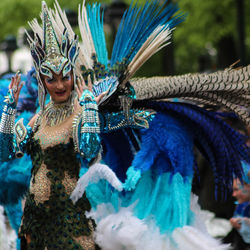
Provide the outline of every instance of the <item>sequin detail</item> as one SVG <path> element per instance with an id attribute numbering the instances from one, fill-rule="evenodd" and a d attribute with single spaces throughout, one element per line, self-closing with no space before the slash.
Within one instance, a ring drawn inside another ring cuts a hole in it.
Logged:
<path id="1" fill-rule="evenodd" d="M 73 119 L 75 114 L 72 114 L 72 115 L 65 119 L 64 121 L 57 125 L 52 126 L 48 126 L 47 117 L 43 117 L 41 120 L 41 125 L 40 123 L 39 130 L 34 134 L 34 139 L 39 140 L 40 142 L 41 147 L 43 150 L 49 147 L 60 144 L 64 144 L 68 143 L 72 135 L 72 127 Z"/>
<path id="2" fill-rule="evenodd" d="M 77 182 L 77 179 L 75 178 L 71 178 L 67 172 L 65 172 L 64 175 L 64 179 L 62 180 L 62 184 L 65 188 L 65 190 L 67 194 L 71 194 L 76 186 Z"/>
<path id="3" fill-rule="evenodd" d="M 80 244 L 84 249 L 89 250 L 93 250 L 95 249 L 95 245 L 93 241 L 93 234 L 90 235 L 92 236 L 81 236 L 77 238 L 74 238 L 74 240 Z M 90 228 L 93 233 L 94 231 L 94 227 L 92 221 L 90 221 L 88 222 L 89 228 Z"/>
<path id="4" fill-rule="evenodd" d="M 50 250 L 55 249 L 96 249 L 93 238 L 94 222 L 85 216 L 85 212 L 90 210 L 90 205 L 85 195 L 75 204 L 71 202 L 70 195 L 74 188 L 79 177 L 80 163 L 74 149 L 72 135 L 72 126 L 73 114 L 61 123 L 51 127 L 47 125 L 45 120 L 42 119 L 38 130 L 26 146 L 27 152 L 31 157 L 33 165 L 31 187 L 26 199 L 22 224 L 20 230 L 19 237 L 24 237 L 29 234 L 31 241 L 27 249 L 46 249 Z"/>
<path id="5" fill-rule="evenodd" d="M 37 206 L 39 203 L 43 203 L 47 200 L 49 200 L 50 194 L 50 181 L 47 176 L 47 175 L 49 172 L 45 164 L 42 164 L 37 172 L 35 176 L 33 176 L 31 180 L 30 191 L 31 194 L 34 194 L 34 199 Z"/>

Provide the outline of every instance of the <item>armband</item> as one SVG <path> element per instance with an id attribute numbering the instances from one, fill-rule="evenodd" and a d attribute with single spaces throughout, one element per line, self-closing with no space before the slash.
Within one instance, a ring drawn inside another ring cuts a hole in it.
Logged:
<path id="1" fill-rule="evenodd" d="M 4 106 L 2 115 L 0 123 L 0 133 L 9 134 L 13 134 L 14 132 L 15 119 L 16 113 L 16 109 L 11 107 L 12 106 L 8 104 Z"/>

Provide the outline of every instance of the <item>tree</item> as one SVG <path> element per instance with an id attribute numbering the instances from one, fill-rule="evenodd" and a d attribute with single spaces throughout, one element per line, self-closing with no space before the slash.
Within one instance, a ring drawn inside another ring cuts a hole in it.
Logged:
<path id="1" fill-rule="evenodd" d="M 19 27 L 23 26 L 29 29 L 28 22 L 35 18 L 39 19 L 39 14 L 41 11 L 41 0 L 1 0 L 0 3 L 0 40 L 2 40 L 9 34 L 16 34 L 19 28 Z M 63 8 L 71 9 L 77 12 L 78 10 L 78 6 L 80 3 L 82 4 L 81 0 L 70 0 L 72 1 L 64 0 L 58 0 L 59 4 Z M 46 0 L 46 2 L 49 7 L 53 7 L 54 0 Z M 93 0 L 89 0 L 86 2 L 90 3 L 94 2 Z M 101 3 L 108 2 L 108 0 L 104 1 Z"/>
<path id="2" fill-rule="evenodd" d="M 214 67 L 221 67 L 228 66 L 239 58 L 237 47 L 238 47 L 237 19 L 236 0 L 225 0 L 221 1 L 215 0 L 206 1 L 196 0 L 172 0 L 172 2 L 177 2 L 181 13 L 186 14 L 186 20 L 175 29 L 173 37 L 173 43 L 176 73 L 182 73 L 199 71 L 200 67 L 200 62 L 204 62 L 214 53 L 220 56 L 218 61 L 216 55 L 212 56 Z M 38 16 L 41 10 L 41 0 L 0 0 L 0 40 L 4 39 L 9 34 L 16 34 L 19 27 L 24 26 L 28 28 L 27 22 Z M 138 75 L 146 75 L 148 76 L 158 74 L 158 75 L 167 74 L 164 70 L 162 61 L 168 56 L 168 49 L 163 53 L 159 52 L 147 63 L 143 67 L 138 73 Z M 250 11 L 250 1 L 245 1 L 245 15 L 247 56 L 247 61 L 250 62 L 250 16 L 246 14 Z M 81 0 L 58 0 L 62 8 L 69 8 L 76 11 Z M 48 6 L 52 7 L 54 0 L 46 0 Z M 101 3 L 110 3 L 116 0 L 102 0 Z M 126 0 L 127 5 L 131 3 L 131 0 Z M 95 2 L 92 0 L 85 0 L 89 3 Z M 138 0 L 139 4 L 147 0 Z M 232 44 L 228 47 L 229 42 Z"/>
<path id="3" fill-rule="evenodd" d="M 236 0 L 211 1 L 189 0 L 179 0 L 179 6 L 182 12 L 187 13 L 187 19 L 176 30 L 174 34 L 175 50 L 176 61 L 178 72 L 182 72 L 197 71 L 199 68 L 198 61 L 199 63 L 199 57 L 203 54 L 209 54 L 209 49 L 214 48 L 219 56 L 219 62 L 222 56 L 223 57 L 236 52 L 235 61 L 239 58 L 237 51 L 238 34 L 237 31 L 237 15 Z M 250 7 L 249 1 L 245 1 L 245 17 Z M 246 20 L 247 30 L 250 30 L 249 16 Z M 227 65 L 223 65 L 221 67 L 228 66 L 234 62 L 229 60 L 228 58 Z M 232 45 L 227 49 L 224 48 L 228 47 L 229 41 Z M 226 51 L 221 53 L 222 49 Z M 247 40 L 249 46 L 249 41 Z"/>

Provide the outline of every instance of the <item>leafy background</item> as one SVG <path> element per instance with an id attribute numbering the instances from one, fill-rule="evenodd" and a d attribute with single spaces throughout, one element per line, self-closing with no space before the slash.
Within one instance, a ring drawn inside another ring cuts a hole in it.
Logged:
<path id="1" fill-rule="evenodd" d="M 174 32 L 172 45 L 152 57 L 142 68 L 138 73 L 138 75 L 150 76 L 155 75 L 180 74 L 199 71 L 211 71 L 229 66 L 239 59 L 239 44 L 237 18 L 237 11 L 236 0 L 211 0 L 207 1 L 197 0 L 171 0 L 177 3 L 182 13 L 186 14 L 186 20 L 176 28 Z M 28 28 L 27 22 L 31 20 L 35 17 L 38 17 L 41 9 L 41 0 L 0 0 L 0 42 L 10 34 L 17 35 L 18 28 L 22 26 Z M 245 34 L 246 56 L 246 63 L 250 63 L 250 16 L 248 15 L 250 8 L 250 1 L 244 0 Z M 78 0 L 59 0 L 61 7 L 77 11 L 78 7 L 82 2 Z M 108 25 L 106 25 L 108 45 L 111 49 L 112 37 L 112 33 Z M 108 9 L 112 1 L 101 1 Z M 51 7 L 53 6 L 53 0 L 46 0 L 47 4 Z M 127 0 L 126 3 L 130 4 L 131 0 Z M 143 0 L 139 0 L 138 3 L 143 3 Z M 86 1 L 90 3 L 95 1 Z"/>

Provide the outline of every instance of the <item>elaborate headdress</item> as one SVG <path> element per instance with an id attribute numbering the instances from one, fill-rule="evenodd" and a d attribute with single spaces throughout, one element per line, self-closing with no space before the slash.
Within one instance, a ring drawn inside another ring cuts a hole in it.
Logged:
<path id="1" fill-rule="evenodd" d="M 59 74 L 62 72 L 63 76 L 64 76 L 71 71 L 73 71 L 74 80 L 74 84 L 76 84 L 76 77 L 75 66 L 76 60 L 78 56 L 79 51 L 78 44 L 78 39 L 76 35 L 72 35 L 73 33 L 71 29 L 69 31 L 69 25 L 66 26 L 63 20 L 67 16 L 63 13 L 59 13 L 57 9 L 55 14 L 50 10 L 48 8 L 45 2 L 43 0 L 42 5 L 42 11 L 41 15 L 42 21 L 42 28 L 38 23 L 35 18 L 30 24 L 30 25 L 34 33 L 34 40 L 28 34 L 28 39 L 31 49 L 31 53 L 36 71 L 37 71 L 38 89 L 39 104 L 42 110 L 44 109 L 45 99 L 46 95 L 46 91 L 41 78 L 41 74 L 47 76 L 52 77 L 52 72 Z M 68 34 L 71 33 L 71 36 Z"/>
<path id="2" fill-rule="evenodd" d="M 249 112 L 245 107 L 249 107 L 250 71 L 250 66 L 235 70 L 231 68 L 210 74 L 189 74 L 178 76 L 131 79 L 137 71 L 150 57 L 169 43 L 173 28 L 183 20 L 183 15 L 177 13 L 178 7 L 166 0 L 162 3 L 158 0 L 149 0 L 142 6 L 133 3 L 124 14 L 117 32 L 111 56 L 109 61 L 104 32 L 103 21 L 100 4 L 86 5 L 84 0 L 82 8 L 79 8 L 79 25 L 82 41 L 81 45 L 78 49 L 77 39 L 67 19 L 66 15 L 55 0 L 55 12 L 49 11 L 44 1 L 42 13 L 43 29 L 35 19 L 30 25 L 35 34 L 34 40 L 29 38 L 35 66 L 38 72 L 47 75 L 52 71 L 59 72 L 68 72 L 72 68 L 73 72 L 87 81 L 90 75 L 93 82 L 93 94 L 97 96 L 102 93 L 107 93 L 98 104 L 107 108 L 109 102 L 112 108 L 117 101 L 123 107 L 131 104 L 131 99 L 142 100 L 158 100 L 176 98 L 180 98 L 203 105 L 221 106 L 236 113 L 246 123 L 250 124 Z M 38 74 L 39 86 L 39 103 L 42 108 L 44 104 L 45 89 Z M 79 53 L 78 60 L 75 59 Z"/>
<path id="3" fill-rule="evenodd" d="M 185 101 L 205 105 L 222 107 L 237 114 L 245 123 L 250 124 L 249 111 L 248 107 L 250 103 L 249 93 L 250 87 L 250 66 L 238 69 L 231 68 L 209 74 L 188 74 L 179 76 L 159 77 L 131 79 L 135 73 L 151 56 L 169 43 L 172 31 L 176 25 L 183 20 L 183 15 L 176 13 L 178 9 L 176 5 L 170 4 L 168 0 L 162 1 L 157 0 L 153 1 L 151 0 L 140 6 L 137 4 L 131 4 L 129 8 L 123 15 L 115 40 L 110 61 L 108 59 L 103 27 L 103 19 L 100 13 L 100 5 L 98 4 L 83 6 L 81 13 L 79 10 L 79 24 L 81 35 L 83 42 L 81 49 L 84 53 L 84 60 L 80 57 L 83 66 L 83 77 L 86 78 L 90 73 L 97 81 L 93 87 L 93 91 L 96 95 L 108 90 L 108 94 L 102 100 L 104 101 L 116 92 L 116 96 L 112 100 L 109 108 L 114 106 L 114 101 L 126 93 L 137 100 L 163 100 L 175 98 L 180 98 Z M 127 90 L 133 90 L 133 96 L 131 92 Z M 130 81 L 129 85 L 126 83 Z"/>

